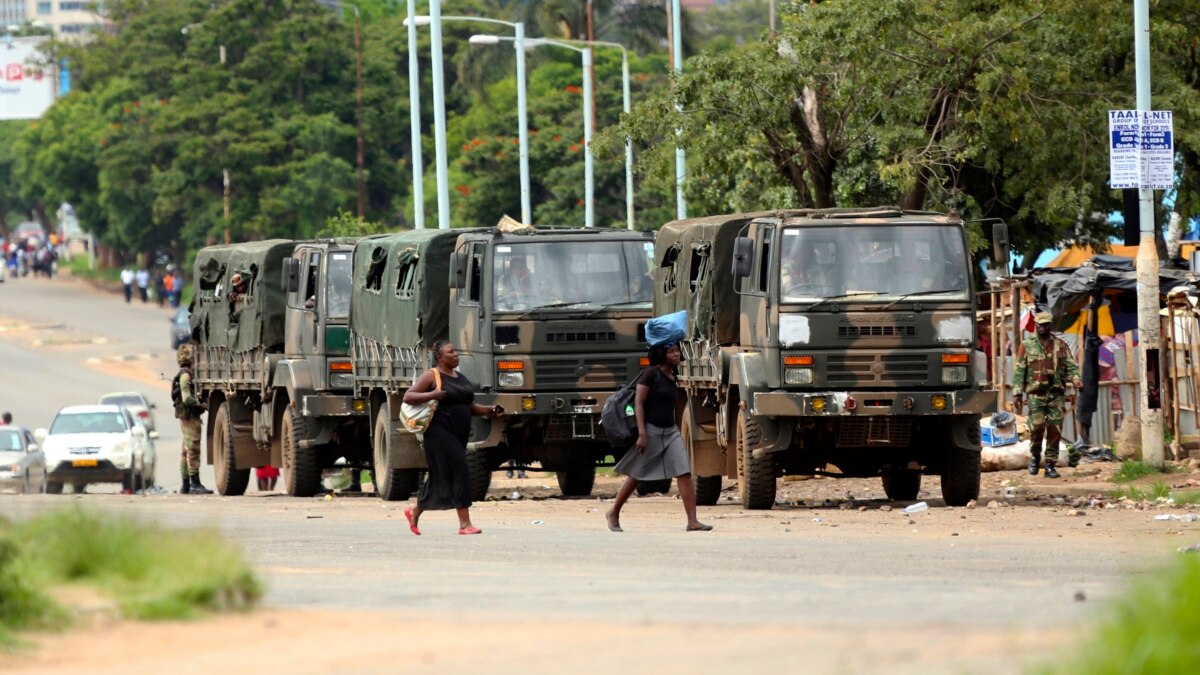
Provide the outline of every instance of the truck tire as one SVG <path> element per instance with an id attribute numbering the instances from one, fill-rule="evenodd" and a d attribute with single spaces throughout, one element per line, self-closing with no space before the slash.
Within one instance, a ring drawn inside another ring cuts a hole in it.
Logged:
<path id="1" fill-rule="evenodd" d="M 282 458 L 285 490 L 290 497 L 310 497 L 321 491 L 321 474 L 316 451 L 312 448 L 302 448 L 299 444 L 300 440 L 308 437 L 306 420 L 296 415 L 293 408 L 288 407 L 284 413 L 281 425 Z"/>
<path id="2" fill-rule="evenodd" d="M 694 479 L 697 505 L 704 506 L 712 506 L 718 503 L 722 487 L 722 476 L 718 475 L 716 476 L 695 476 Z"/>
<path id="3" fill-rule="evenodd" d="M 63 482 L 47 481 L 45 487 L 45 494 L 62 494 L 64 486 Z"/>
<path id="4" fill-rule="evenodd" d="M 919 493 L 922 475 L 919 471 L 903 469 L 885 471 L 882 476 L 882 481 L 884 492 L 889 499 L 895 501 L 911 501 L 916 499 Z"/>
<path id="5" fill-rule="evenodd" d="M 751 450 L 761 442 L 761 429 L 757 422 L 743 410 L 738 411 L 735 429 L 739 483 L 739 493 L 743 508 L 757 510 L 770 509 L 774 506 L 776 497 L 776 482 L 773 457 L 768 456 L 755 458 Z"/>
<path id="6" fill-rule="evenodd" d="M 645 496 L 657 493 L 668 494 L 671 487 L 671 479 L 663 480 L 649 480 L 639 482 L 636 491 L 639 496 Z"/>
<path id="7" fill-rule="evenodd" d="M 942 495 L 946 506 L 964 506 L 969 502 L 978 498 L 980 486 L 981 462 L 981 454 L 978 450 L 953 447 L 949 450 L 942 472 Z"/>
<path id="8" fill-rule="evenodd" d="M 492 477 L 492 468 L 489 462 L 489 455 L 487 450 L 481 449 L 474 450 L 468 449 L 466 453 L 470 483 L 470 496 L 473 501 L 485 501 Z"/>
<path id="9" fill-rule="evenodd" d="M 237 470 L 236 456 L 232 436 L 232 427 L 227 403 L 221 402 L 213 420 L 213 433 L 210 441 L 213 451 L 213 463 L 217 493 L 223 496 L 240 496 L 244 494 L 249 483 L 250 469 Z"/>
<path id="10" fill-rule="evenodd" d="M 409 469 L 391 468 L 391 457 L 392 451 L 388 426 L 390 419 L 390 410 L 386 403 L 377 412 L 373 437 L 373 460 L 372 481 L 380 498 L 386 501 L 396 501 L 407 500 L 418 488 L 421 469 Z"/>
<path id="11" fill-rule="evenodd" d="M 589 496 L 593 490 L 595 478 L 595 464 L 590 458 L 585 461 L 578 461 L 570 465 L 564 470 L 556 472 L 559 487 L 563 497 L 572 497 Z"/>

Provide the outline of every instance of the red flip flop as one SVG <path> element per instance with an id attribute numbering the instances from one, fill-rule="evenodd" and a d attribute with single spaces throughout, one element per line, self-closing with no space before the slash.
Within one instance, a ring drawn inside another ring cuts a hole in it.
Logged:
<path id="1" fill-rule="evenodd" d="M 417 526 L 413 520 L 411 507 L 404 510 L 404 514 L 409 524 L 410 530 L 414 535 L 421 535 L 421 533 Z"/>
<path id="2" fill-rule="evenodd" d="M 479 534 L 483 531 L 476 527 L 472 526 L 471 527 L 461 528 L 458 532 L 459 535 L 471 535 Z"/>

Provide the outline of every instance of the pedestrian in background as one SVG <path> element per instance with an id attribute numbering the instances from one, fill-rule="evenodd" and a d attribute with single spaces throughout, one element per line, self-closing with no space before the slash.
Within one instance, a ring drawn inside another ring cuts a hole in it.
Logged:
<path id="1" fill-rule="evenodd" d="M 605 514 L 608 526 L 612 532 L 623 532 L 620 523 L 620 511 L 641 481 L 676 479 L 687 520 L 686 531 L 707 531 L 714 528 L 697 520 L 695 487 L 691 476 L 689 458 L 677 425 L 675 415 L 678 392 L 676 380 L 676 368 L 682 359 L 678 344 L 663 346 L 652 346 L 649 351 L 650 367 L 646 368 L 637 380 L 634 408 L 639 435 L 634 447 L 629 449 L 613 469 L 626 477 L 616 496 L 612 509 Z"/>
<path id="2" fill-rule="evenodd" d="M 13 417 L 11 413 L 5 410 L 0 417 L 0 426 L 8 426 L 12 424 Z"/>
<path id="3" fill-rule="evenodd" d="M 161 308 L 165 306 L 166 300 L 165 274 L 160 270 L 154 276 L 156 304 Z"/>
<path id="4" fill-rule="evenodd" d="M 1037 475 L 1042 454 L 1042 442 L 1045 437 L 1045 476 L 1049 478 L 1061 477 L 1056 470 L 1064 411 L 1066 388 L 1071 383 L 1077 391 L 1081 386 L 1080 371 L 1067 344 L 1051 333 L 1052 315 L 1046 311 L 1035 314 L 1035 335 L 1024 340 L 1015 359 L 1013 380 L 1014 410 L 1020 412 L 1027 394 L 1029 404 L 1027 421 L 1031 440 L 1029 471 L 1030 475 Z M 1077 462 L 1079 450 L 1072 445 L 1069 450 L 1072 465 Z"/>
<path id="5" fill-rule="evenodd" d="M 403 402 L 413 406 L 436 401 L 437 406 L 424 433 L 423 442 L 428 468 L 428 477 L 420 489 L 416 506 L 404 510 L 412 534 L 420 535 L 419 520 L 424 511 L 456 509 L 459 520 L 459 535 L 477 535 L 482 531 L 471 523 L 469 509 L 471 505 L 470 484 L 466 444 L 469 437 L 472 416 L 496 417 L 504 413 L 502 406 L 487 407 L 474 403 L 474 387 L 464 374 L 456 372 L 460 359 L 454 345 L 446 341 L 438 341 L 433 347 L 436 362 L 434 367 L 422 374 L 404 394 Z"/>
<path id="6" fill-rule="evenodd" d="M 148 270 L 141 268 L 135 274 L 135 278 L 141 301 L 144 303 L 148 302 L 149 298 L 149 286 L 150 276 Z"/>
<path id="7" fill-rule="evenodd" d="M 269 466 L 264 466 L 255 468 L 256 473 L 257 487 L 260 492 L 273 492 L 275 488 L 280 472 L 277 467 Z"/>
<path id="8" fill-rule="evenodd" d="M 201 417 L 206 410 L 195 395 L 192 380 L 193 346 L 185 342 L 177 351 L 177 361 L 180 368 L 172 382 L 171 394 L 176 416 L 180 424 L 182 437 L 181 470 L 182 483 L 180 491 L 183 494 L 212 494 L 211 490 L 202 485 L 199 478 L 199 461 L 201 432 Z"/>
<path id="9" fill-rule="evenodd" d="M 131 302 L 133 294 L 133 287 L 135 280 L 135 272 L 130 268 L 125 266 L 120 273 L 120 280 L 123 285 L 125 300 L 127 304 Z"/>

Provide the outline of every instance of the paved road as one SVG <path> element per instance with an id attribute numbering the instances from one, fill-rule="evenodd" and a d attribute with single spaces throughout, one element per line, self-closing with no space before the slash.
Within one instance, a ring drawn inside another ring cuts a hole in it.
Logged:
<path id="1" fill-rule="evenodd" d="M 750 672 L 767 667 L 824 672 L 1016 672 L 1031 660 L 1053 653 L 1137 572 L 1159 564 L 1178 546 L 1200 537 L 1200 524 L 1154 522 L 1148 512 L 1116 510 L 1070 516 L 1065 508 L 935 509 L 911 517 L 878 509 L 882 501 L 866 501 L 867 510 L 796 507 L 749 513 L 730 503 L 702 510 L 701 517 L 717 526 L 713 533 L 684 533 L 680 502 L 666 496 L 633 500 L 624 518 L 626 534 L 611 534 L 603 526 L 604 499 L 495 500 L 514 490 L 540 483 L 498 480 L 489 501 L 476 505 L 474 519 L 485 531 L 479 537 L 456 537 L 451 513 L 427 515 L 422 538 L 408 534 L 400 506 L 368 497 L 294 499 L 283 496 L 212 497 L 91 495 L 18 497 L 0 494 L 0 514 L 22 518 L 68 502 L 106 513 L 133 514 L 177 527 L 212 526 L 242 545 L 268 581 L 267 605 L 311 611 L 363 610 L 396 611 L 455 624 L 474 621 L 507 626 L 564 623 L 665 627 L 664 648 L 686 656 L 661 667 L 709 672 Z M 60 404 L 92 400 L 105 390 L 140 387 L 155 395 L 161 411 L 168 410 L 166 384 L 151 380 L 154 372 L 172 372 L 165 310 L 133 305 L 74 283 L 41 281 L 5 284 L 0 293 L 0 323 L 63 326 L 43 331 L 17 330 L 0 334 L 0 362 L 5 370 L 0 403 L 24 423 L 45 424 Z M 69 336 L 83 345 L 39 346 L 26 338 L 35 333 Z M 172 455 L 179 435 L 161 413 L 163 456 Z M 457 665 L 496 666 L 501 655 L 483 654 Z M 89 359 L 151 353 L 145 361 L 94 362 Z M 173 461 L 159 466 L 161 483 L 175 487 Z M 596 494 L 610 499 L 617 483 L 602 478 Z M 606 662 L 601 651 L 592 662 L 597 670 Z M 537 641 L 537 635 L 513 635 L 514 640 Z M 780 640 L 781 628 L 795 639 Z"/>

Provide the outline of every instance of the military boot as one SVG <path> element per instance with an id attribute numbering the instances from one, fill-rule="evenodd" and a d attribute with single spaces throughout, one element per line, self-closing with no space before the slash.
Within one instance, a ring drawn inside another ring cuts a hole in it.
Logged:
<path id="1" fill-rule="evenodd" d="M 1056 470 L 1055 465 L 1055 461 L 1051 460 L 1047 460 L 1045 463 L 1045 477 L 1055 479 L 1060 477 L 1060 475 Z"/>
<path id="2" fill-rule="evenodd" d="M 194 475 L 190 477 L 190 493 L 195 494 L 212 494 L 212 491 L 201 484 L 198 475 Z"/>
<path id="3" fill-rule="evenodd" d="M 190 490 L 190 482 L 189 477 L 186 472 L 182 474 L 182 483 L 180 489 L 180 494 L 188 494 Z"/>
<path id="4" fill-rule="evenodd" d="M 1041 453 L 1036 451 L 1031 451 L 1031 458 L 1028 467 L 1029 474 L 1035 476 L 1038 474 L 1040 461 L 1041 457 Z"/>

